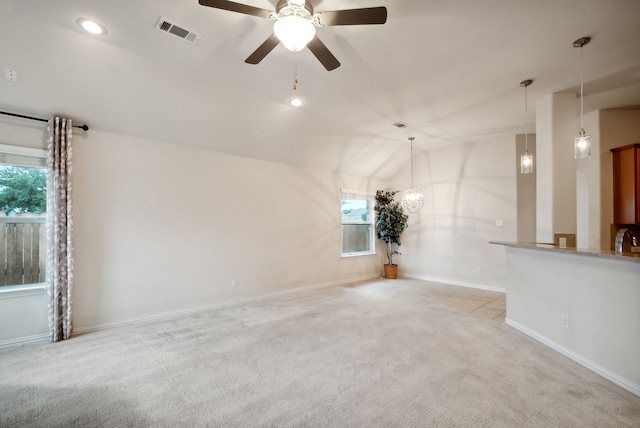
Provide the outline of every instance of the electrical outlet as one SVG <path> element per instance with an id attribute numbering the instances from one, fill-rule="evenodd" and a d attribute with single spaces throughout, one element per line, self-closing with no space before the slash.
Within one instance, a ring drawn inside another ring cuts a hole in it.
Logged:
<path id="1" fill-rule="evenodd" d="M 482 269 L 481 267 L 477 267 L 475 271 L 477 275 L 482 275 Z"/>
<path id="2" fill-rule="evenodd" d="M 237 279 L 232 279 L 232 287 L 234 288 L 238 287 L 239 284 L 239 280 Z"/>
<path id="3" fill-rule="evenodd" d="M 569 316 L 566 314 L 562 314 L 562 326 L 566 328 L 569 328 Z"/>
<path id="4" fill-rule="evenodd" d="M 497 227 L 504 227 L 504 220 L 502 219 L 497 219 L 496 222 L 495 221 Z"/>
<path id="5" fill-rule="evenodd" d="M 8 81 L 17 82 L 18 80 L 18 78 L 16 70 L 8 68 L 5 68 L 5 79 Z"/>

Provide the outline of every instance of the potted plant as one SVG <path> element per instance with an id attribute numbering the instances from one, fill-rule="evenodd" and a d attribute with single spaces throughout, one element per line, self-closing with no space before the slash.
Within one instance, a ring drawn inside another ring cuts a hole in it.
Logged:
<path id="1" fill-rule="evenodd" d="M 377 237 L 386 243 L 386 254 L 388 263 L 384 265 L 385 278 L 396 279 L 398 266 L 393 263 L 393 255 L 400 254 L 397 250 L 394 249 L 394 245 L 401 246 L 400 237 L 402 233 L 407 226 L 407 221 L 408 217 L 400 204 L 394 200 L 394 195 L 399 191 L 377 190 L 375 199 L 376 203 L 374 207 L 376 214 L 376 231 Z"/>

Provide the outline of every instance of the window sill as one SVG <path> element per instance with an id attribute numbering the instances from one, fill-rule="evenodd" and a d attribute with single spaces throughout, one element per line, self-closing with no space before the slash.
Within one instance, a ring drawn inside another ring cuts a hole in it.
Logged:
<path id="1" fill-rule="evenodd" d="M 35 284 L 22 285 L 8 286 L 4 286 L 0 287 L 0 299 L 16 298 L 37 295 L 41 295 L 46 294 L 46 287 L 44 283 L 39 283 Z"/>
<path id="2" fill-rule="evenodd" d="M 378 254 L 374 252 L 360 252 L 362 253 L 343 254 L 342 253 L 341 258 L 349 258 L 365 256 L 374 256 Z"/>

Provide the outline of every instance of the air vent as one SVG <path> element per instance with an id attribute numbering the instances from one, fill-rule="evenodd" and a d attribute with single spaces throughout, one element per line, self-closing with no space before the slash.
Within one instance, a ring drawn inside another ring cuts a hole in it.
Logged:
<path id="1" fill-rule="evenodd" d="M 403 128 L 407 127 L 407 125 L 403 123 L 399 122 L 397 122 L 392 125 L 398 128 Z"/>
<path id="2" fill-rule="evenodd" d="M 166 19 L 161 17 L 156 25 L 156 29 L 176 36 L 191 43 L 195 43 L 200 36 L 200 35 L 192 31 L 183 28 L 173 23 Z"/>

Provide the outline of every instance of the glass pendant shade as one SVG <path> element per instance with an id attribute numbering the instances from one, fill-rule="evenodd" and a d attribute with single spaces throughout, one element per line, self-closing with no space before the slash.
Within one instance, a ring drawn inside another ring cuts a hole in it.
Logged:
<path id="1" fill-rule="evenodd" d="M 533 166 L 534 160 L 533 155 L 527 152 L 525 152 L 521 157 L 520 168 L 520 172 L 523 174 L 529 174 L 533 173 Z"/>
<path id="2" fill-rule="evenodd" d="M 411 187 L 405 191 L 402 197 L 402 205 L 411 213 L 415 213 L 419 211 L 423 207 L 424 203 L 424 198 L 421 192 L 417 189 Z"/>
<path id="3" fill-rule="evenodd" d="M 292 52 L 296 52 L 304 49 L 311 40 L 315 37 L 316 31 L 315 25 L 309 20 L 299 16 L 293 15 L 284 17 L 278 19 L 274 25 L 274 33 L 286 48 Z"/>
<path id="4" fill-rule="evenodd" d="M 577 137 L 575 137 L 574 144 L 574 155 L 575 159 L 583 159 L 587 158 L 591 156 L 591 136 L 585 133 L 584 129 L 582 129 Z"/>
<path id="5" fill-rule="evenodd" d="M 423 207 L 424 203 L 424 198 L 421 192 L 413 187 L 413 141 L 416 137 L 409 137 L 411 150 L 411 184 L 410 188 L 405 191 L 401 199 L 401 202 L 404 208 L 408 210 L 411 213 L 416 213 Z"/>

